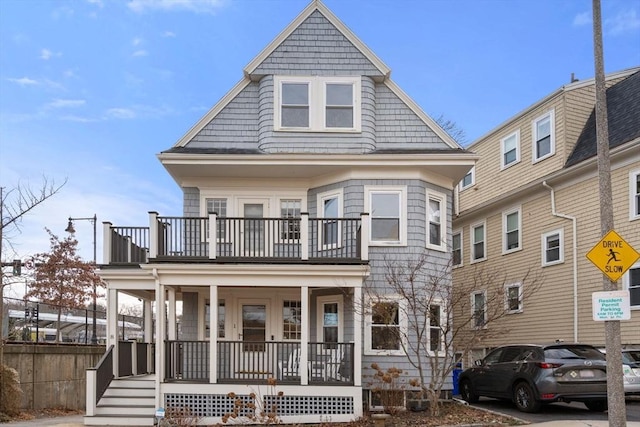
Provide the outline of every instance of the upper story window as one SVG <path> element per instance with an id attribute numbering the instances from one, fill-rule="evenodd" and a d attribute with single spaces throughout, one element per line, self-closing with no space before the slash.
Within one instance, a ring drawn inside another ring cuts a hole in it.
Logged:
<path id="1" fill-rule="evenodd" d="M 630 295 L 630 305 L 632 309 L 640 310 L 640 263 L 636 263 L 627 271 L 623 277 L 623 288 L 628 290 Z"/>
<path id="2" fill-rule="evenodd" d="M 361 82 L 359 77 L 323 77 L 277 76 L 274 83 L 275 87 L 274 100 L 274 129 L 285 131 L 314 131 L 359 132 L 361 127 L 360 112 L 360 102 Z"/>
<path id="3" fill-rule="evenodd" d="M 428 203 L 427 207 L 428 225 L 427 247 L 433 249 L 445 251 L 446 247 L 446 197 L 444 194 L 432 192 L 427 192 L 427 197 Z"/>
<path id="4" fill-rule="evenodd" d="M 370 229 L 370 241 L 372 245 L 402 245 L 406 243 L 406 219 L 405 215 L 406 209 L 406 187 L 365 187 L 365 196 L 368 201 L 371 222 Z"/>
<path id="5" fill-rule="evenodd" d="M 280 233 L 280 237 L 282 241 L 291 240 L 299 240 L 300 236 L 301 199 L 280 199 L 280 217 L 284 219 L 281 223 Z"/>
<path id="6" fill-rule="evenodd" d="M 563 230 L 562 229 L 549 232 L 542 235 L 542 266 L 546 266 L 553 265 L 564 262 L 563 239 Z"/>
<path id="7" fill-rule="evenodd" d="M 475 183 L 475 165 L 463 178 L 459 183 L 459 187 L 460 191 L 461 191 L 474 185 Z"/>
<path id="8" fill-rule="evenodd" d="M 206 213 L 209 214 L 216 213 L 218 217 L 227 217 L 227 209 L 228 203 L 226 198 L 205 198 L 206 208 Z M 226 236 L 226 229 L 222 226 L 217 226 L 217 241 L 224 241 Z M 205 231 L 205 238 L 208 242 L 209 234 L 209 230 L 208 227 Z"/>
<path id="9" fill-rule="evenodd" d="M 508 313 L 517 313 L 522 312 L 523 308 L 522 287 L 522 283 L 516 283 L 514 284 L 505 285 L 505 308 Z"/>
<path id="10" fill-rule="evenodd" d="M 555 136 L 554 111 L 552 110 L 547 113 L 534 120 L 532 125 L 533 145 L 532 149 L 533 155 L 533 163 L 537 162 L 553 155 L 555 151 Z"/>
<path id="11" fill-rule="evenodd" d="M 517 208 L 503 213 L 503 253 L 511 252 L 521 248 L 521 212 L 520 208 Z"/>
<path id="12" fill-rule="evenodd" d="M 340 190 L 331 192 L 323 193 L 318 195 L 318 207 L 320 217 L 325 218 L 321 226 L 319 240 L 319 247 L 321 250 L 339 247 L 341 240 L 341 232 L 338 219 L 342 216 L 342 208 L 343 192 Z"/>
<path id="13" fill-rule="evenodd" d="M 520 161 L 520 134 L 519 130 L 516 131 L 501 140 L 501 145 L 502 161 L 501 165 L 502 169 L 506 168 Z"/>
<path id="14" fill-rule="evenodd" d="M 480 261 L 486 259 L 486 224 L 484 222 L 477 224 L 470 226 L 471 244 L 471 262 Z"/>
<path id="15" fill-rule="evenodd" d="M 454 267 L 462 265 L 462 248 L 463 244 L 462 239 L 462 231 L 454 231 L 452 235 L 452 264 Z"/>
<path id="16" fill-rule="evenodd" d="M 630 194 L 629 193 L 630 201 L 630 220 L 640 219 L 640 170 L 630 171 L 630 178 L 629 182 Z"/>

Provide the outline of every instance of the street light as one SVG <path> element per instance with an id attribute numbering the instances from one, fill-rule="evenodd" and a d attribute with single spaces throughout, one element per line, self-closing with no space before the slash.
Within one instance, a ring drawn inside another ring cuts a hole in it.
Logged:
<path id="1" fill-rule="evenodd" d="M 68 218 L 68 225 L 65 231 L 69 233 L 75 233 L 75 229 L 72 221 L 83 220 L 87 220 L 91 222 L 93 226 L 93 259 L 94 269 L 97 265 L 96 246 L 96 231 L 97 217 L 95 213 L 93 217 Z M 93 308 L 92 331 L 91 344 L 97 344 L 97 323 L 96 316 L 97 312 L 96 289 L 96 284 L 93 280 Z"/>

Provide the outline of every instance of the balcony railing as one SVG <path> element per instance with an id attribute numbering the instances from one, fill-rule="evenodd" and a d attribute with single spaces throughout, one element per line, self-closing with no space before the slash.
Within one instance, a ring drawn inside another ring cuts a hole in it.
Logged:
<path id="1" fill-rule="evenodd" d="M 368 260 L 368 214 L 363 214 L 357 218 L 311 218 L 305 213 L 299 218 L 254 218 L 222 217 L 212 214 L 207 217 L 163 217 L 152 211 L 150 215 L 150 227 L 117 227 L 104 222 L 105 264 L 138 264 L 153 261 L 225 261 L 242 262 L 261 261 L 284 262 L 300 261 L 326 263 L 358 263 Z"/>
<path id="2" fill-rule="evenodd" d="M 266 383 L 269 378 L 273 378 L 280 384 L 300 384 L 302 365 L 300 361 L 300 352 L 301 344 L 296 342 L 263 342 L 221 341 L 217 344 L 217 373 L 218 383 L 226 384 L 241 383 Z M 329 384 L 338 385 L 353 385 L 354 343 L 309 343 L 307 369 L 309 385 Z M 209 382 L 210 341 L 166 341 L 166 358 L 165 381 Z"/>

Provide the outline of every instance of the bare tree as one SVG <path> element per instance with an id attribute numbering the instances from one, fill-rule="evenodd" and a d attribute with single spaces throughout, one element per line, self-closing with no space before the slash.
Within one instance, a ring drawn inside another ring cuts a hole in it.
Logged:
<path id="1" fill-rule="evenodd" d="M 460 127 L 457 123 L 451 120 L 446 118 L 442 113 L 435 120 L 438 125 L 446 132 L 458 143 L 462 145 L 466 144 L 467 138 L 465 130 Z"/>
<path id="2" fill-rule="evenodd" d="M 398 260 L 385 259 L 385 279 L 387 285 L 385 289 L 366 288 L 365 294 L 368 299 L 367 310 L 377 324 L 395 325 L 406 321 L 406 328 L 398 327 L 384 328 L 378 331 L 383 340 L 390 340 L 399 344 L 406 355 L 408 361 L 417 372 L 417 377 L 410 380 L 409 385 L 428 399 L 430 413 L 438 417 L 440 409 L 439 403 L 443 387 L 450 379 L 456 364 L 456 355 L 466 356 L 484 341 L 508 332 L 508 328 L 499 320 L 508 314 L 505 304 L 505 284 L 517 281 L 521 286 L 517 297 L 521 303 L 538 290 L 542 283 L 542 277 L 529 271 L 516 280 L 509 280 L 504 270 L 496 269 L 491 270 L 477 269 L 454 286 L 451 280 L 451 269 L 450 265 L 435 267 L 428 253 L 424 252 L 412 259 Z M 482 292 L 484 303 L 481 308 L 472 306 L 470 295 L 475 292 Z M 399 304 L 390 304 L 389 295 L 394 295 Z"/>
<path id="3" fill-rule="evenodd" d="M 59 328 L 63 306 L 83 309 L 94 297 L 93 290 L 102 287 L 102 282 L 95 269 L 93 262 L 85 262 L 77 253 L 78 242 L 72 234 L 61 240 L 47 228 L 51 247 L 50 252 L 39 253 L 31 257 L 26 263 L 26 267 L 34 272 L 34 281 L 31 285 L 29 292 L 25 295 L 25 299 L 34 298 L 42 302 L 56 306 L 57 310 L 57 323 Z M 59 341 L 59 334 L 57 330 L 55 342 Z"/>
<path id="4" fill-rule="evenodd" d="M 9 247 L 12 247 L 12 242 L 13 232 L 20 232 L 20 224 L 25 215 L 54 195 L 67 183 L 66 179 L 59 186 L 45 177 L 40 187 L 35 191 L 31 186 L 19 184 L 15 187 L 5 192 L 3 187 L 0 186 L 0 261 L 4 267 L 3 256 L 3 247 L 6 242 Z M 6 283 L 3 268 L 0 268 L 0 402 L 3 402 L 2 390 L 4 389 L 4 375 L 2 375 L 4 363 L 4 336 L 3 332 L 4 308 L 4 286 L 12 283 Z"/>

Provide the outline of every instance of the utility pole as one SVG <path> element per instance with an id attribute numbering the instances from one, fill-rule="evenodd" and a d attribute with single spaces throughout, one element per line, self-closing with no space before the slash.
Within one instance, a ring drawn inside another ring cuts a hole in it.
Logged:
<path id="1" fill-rule="evenodd" d="M 609 146 L 608 123 L 604 69 L 602 33 L 601 7 L 600 0 L 593 0 L 593 26 L 596 100 L 595 108 L 596 118 L 597 161 L 599 180 L 600 210 L 601 237 L 604 237 L 609 231 L 614 229 Z M 620 324 L 620 320 L 607 320 L 605 324 L 605 338 L 607 361 L 607 383 L 608 419 L 610 427 L 626 427 L 626 411 L 623 382 Z M 618 289 L 617 282 L 611 280 L 603 273 L 603 291 L 614 291 Z"/>

